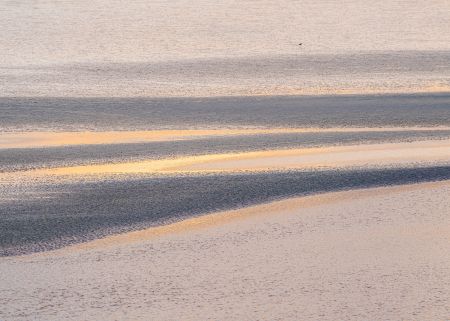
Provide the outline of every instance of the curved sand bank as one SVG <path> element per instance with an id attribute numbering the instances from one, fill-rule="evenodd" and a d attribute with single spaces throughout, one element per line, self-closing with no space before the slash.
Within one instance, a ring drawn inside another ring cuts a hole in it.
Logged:
<path id="1" fill-rule="evenodd" d="M 3 278 L 0 288 L 1 319 L 19 320 L 33 318 L 50 320 L 73 319 L 196 320 L 203 319 L 320 320 L 405 319 L 431 320 L 444 319 L 449 315 L 450 286 L 449 255 L 450 181 L 334 193 L 282 201 L 196 218 L 164 227 L 115 236 L 44 255 L 0 259 L 0 271 Z"/>
<path id="2" fill-rule="evenodd" d="M 235 153 L 213 154 L 154 160 L 108 164 L 72 166 L 39 169 L 14 173 L 4 173 L 4 177 L 45 177 L 49 175 L 60 177 L 66 176 L 124 174 L 166 174 L 186 172 L 221 172 L 254 171 L 323 168 L 347 168 L 361 166 L 372 168 L 386 166 L 406 166 L 411 165 L 448 163 L 450 154 L 450 139 L 429 141 L 420 141 L 401 143 L 369 144 L 312 148 L 289 149 Z"/>

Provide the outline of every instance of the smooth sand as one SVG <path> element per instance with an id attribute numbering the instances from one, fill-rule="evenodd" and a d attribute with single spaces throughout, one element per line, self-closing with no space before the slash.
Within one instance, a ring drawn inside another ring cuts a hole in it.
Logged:
<path id="1" fill-rule="evenodd" d="M 449 316 L 450 288 L 450 236 L 450 181 L 334 193 L 282 201 L 204 216 L 163 227 L 120 235 L 44 254 L 0 259 L 0 307 L 0 318 L 6 320 L 44 319 L 49 320 L 79 319 L 188 320 L 233 320 L 242 319 L 277 320 L 402 320 L 443 320 Z"/>

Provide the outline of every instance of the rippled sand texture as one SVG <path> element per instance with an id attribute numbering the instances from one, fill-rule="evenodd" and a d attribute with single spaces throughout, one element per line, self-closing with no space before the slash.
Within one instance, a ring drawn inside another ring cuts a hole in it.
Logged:
<path id="1" fill-rule="evenodd" d="M 314 196 L 304 200 L 291 200 L 221 214 L 189 223 L 153 238 L 151 230 L 136 235 L 124 236 L 88 249 L 73 248 L 41 256 L 3 259 L 0 263 L 1 281 L 0 288 L 1 318 L 14 320 L 39 319 L 45 320 L 105 319 L 162 320 L 225 320 L 248 319 L 281 320 L 355 320 L 372 319 L 395 320 L 444 320 L 449 316 L 450 284 L 449 263 L 449 182 Z"/>

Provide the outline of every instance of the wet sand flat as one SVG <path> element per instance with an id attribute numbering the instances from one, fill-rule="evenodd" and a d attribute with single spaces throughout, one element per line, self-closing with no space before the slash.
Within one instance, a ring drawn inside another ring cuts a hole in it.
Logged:
<path id="1" fill-rule="evenodd" d="M 160 320 L 237 319 L 294 319 L 311 320 L 412 319 L 429 320 L 444 319 L 449 315 L 450 277 L 448 269 L 450 258 L 448 251 L 450 227 L 448 222 L 450 182 L 442 182 L 334 193 L 289 200 L 228 212 L 224 212 L 161 228 L 116 236 L 84 245 L 30 256 L 5 258 L 0 263 L 0 271 L 5 280 L 0 284 L 1 304 L 7 308 L 0 311 L 1 318 L 19 320 L 31 317 L 48 320 L 85 319 L 93 318 L 146 320 L 150 317 Z"/>

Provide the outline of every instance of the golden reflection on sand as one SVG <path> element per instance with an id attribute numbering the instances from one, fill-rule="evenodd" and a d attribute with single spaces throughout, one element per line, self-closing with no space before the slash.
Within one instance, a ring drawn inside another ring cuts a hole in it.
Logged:
<path id="1" fill-rule="evenodd" d="M 213 129 L 209 130 L 166 130 L 144 131 L 116 131 L 94 132 L 84 131 L 86 132 L 6 132 L 0 133 L 0 148 L 22 148 L 45 147 L 73 145 L 113 144 L 124 143 L 133 143 L 159 141 L 168 141 L 197 138 L 195 137 L 214 136 L 241 135 L 246 133 L 255 134 L 259 134 L 263 130 L 235 130 L 231 129 L 217 130 Z"/>
<path id="2" fill-rule="evenodd" d="M 193 139 L 207 137 L 227 136 L 277 134 L 328 132 L 375 132 L 388 131 L 392 132 L 409 131 L 439 131 L 450 130 L 450 127 L 382 127 L 378 128 L 253 128 L 241 129 L 237 128 L 211 129 L 164 130 L 140 131 L 115 131 L 93 132 L 89 131 L 79 132 L 48 132 L 44 131 L 16 132 L 0 132 L 0 148 L 28 148 L 49 147 L 73 145 L 114 144 L 125 143 L 133 143 L 163 141 L 171 141 Z"/>
<path id="3" fill-rule="evenodd" d="M 365 198 L 370 198 L 377 195 L 382 195 L 398 193 L 409 191 L 426 189 L 449 186 L 450 181 L 443 181 L 388 187 L 381 187 L 349 191 L 335 192 L 302 197 L 298 197 L 266 203 L 233 210 L 222 211 L 197 217 L 166 225 L 126 233 L 118 234 L 80 244 L 69 246 L 65 248 L 44 253 L 32 254 L 27 257 L 34 256 L 66 254 L 72 251 L 79 251 L 104 248 L 106 247 L 123 245 L 140 242 L 175 233 L 185 233 L 235 221 L 268 215 L 301 215 L 302 209 L 330 204 L 355 200 Z"/>
<path id="4" fill-rule="evenodd" d="M 170 159 L 152 160 L 111 164 L 88 165 L 40 169 L 19 173 L 30 177 L 77 175 L 135 174 L 164 174 L 188 172 L 219 172 L 275 170 L 288 169 L 335 168 L 358 166 L 372 167 L 396 165 L 405 165 L 423 162 L 444 163 L 450 161 L 450 140 L 439 140 L 435 141 L 422 141 L 403 143 L 393 143 L 343 146 L 263 151 L 192 156 Z"/>
<path id="5" fill-rule="evenodd" d="M 314 168 L 321 167 L 326 168 L 341 167 L 364 166 L 369 167 L 395 165 L 404 165 L 421 162 L 450 162 L 450 140 L 441 140 L 439 141 L 424 141 L 405 143 L 395 143 L 317 148 L 282 150 L 256 152 L 233 154 L 219 158 L 196 162 L 172 169 L 180 171 L 248 171 Z"/>

